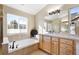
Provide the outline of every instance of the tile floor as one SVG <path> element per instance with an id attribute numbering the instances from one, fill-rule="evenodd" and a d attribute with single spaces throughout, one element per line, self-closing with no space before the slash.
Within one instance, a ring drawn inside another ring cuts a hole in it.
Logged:
<path id="1" fill-rule="evenodd" d="M 48 55 L 48 54 L 40 50 L 38 50 L 36 51 L 29 54 L 31 55 Z"/>

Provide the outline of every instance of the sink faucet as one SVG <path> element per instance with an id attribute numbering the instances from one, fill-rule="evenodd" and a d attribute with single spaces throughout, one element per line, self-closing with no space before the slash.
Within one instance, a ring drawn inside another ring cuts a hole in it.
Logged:
<path id="1" fill-rule="evenodd" d="M 12 45 L 12 49 L 14 49 L 14 45 L 15 41 L 13 41 Z"/>

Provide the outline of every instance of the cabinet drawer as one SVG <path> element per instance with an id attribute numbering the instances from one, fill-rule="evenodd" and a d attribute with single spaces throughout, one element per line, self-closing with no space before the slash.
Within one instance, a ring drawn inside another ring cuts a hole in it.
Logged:
<path id="1" fill-rule="evenodd" d="M 43 39 L 51 39 L 51 37 L 49 36 L 43 36 Z"/>
<path id="2" fill-rule="evenodd" d="M 54 46 L 58 46 L 58 42 L 53 41 L 52 44 L 52 48 Z"/>
<path id="3" fill-rule="evenodd" d="M 43 36 L 43 41 L 42 39 L 43 43 L 45 41 L 51 42 L 51 37 L 49 36 Z"/>
<path id="4" fill-rule="evenodd" d="M 64 39 L 60 39 L 60 42 L 63 43 L 71 45 L 73 45 L 73 40 Z"/>
<path id="5" fill-rule="evenodd" d="M 58 38 L 52 38 L 52 41 L 58 41 Z"/>

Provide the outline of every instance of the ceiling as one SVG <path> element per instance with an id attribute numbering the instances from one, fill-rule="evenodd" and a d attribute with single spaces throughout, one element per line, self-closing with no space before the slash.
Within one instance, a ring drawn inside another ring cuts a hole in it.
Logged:
<path id="1" fill-rule="evenodd" d="M 30 14 L 35 15 L 36 14 L 42 9 L 46 6 L 48 5 L 46 4 L 6 4 L 6 6 L 8 6 L 12 8 L 19 9 L 17 10 L 23 11 Z"/>

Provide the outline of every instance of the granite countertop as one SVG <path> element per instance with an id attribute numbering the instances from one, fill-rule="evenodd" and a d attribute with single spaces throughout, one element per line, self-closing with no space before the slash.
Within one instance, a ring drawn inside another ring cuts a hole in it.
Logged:
<path id="1" fill-rule="evenodd" d="M 58 33 L 42 33 L 42 35 L 45 35 L 55 37 L 68 39 L 79 40 L 79 36 L 75 35 L 68 34 Z"/>

